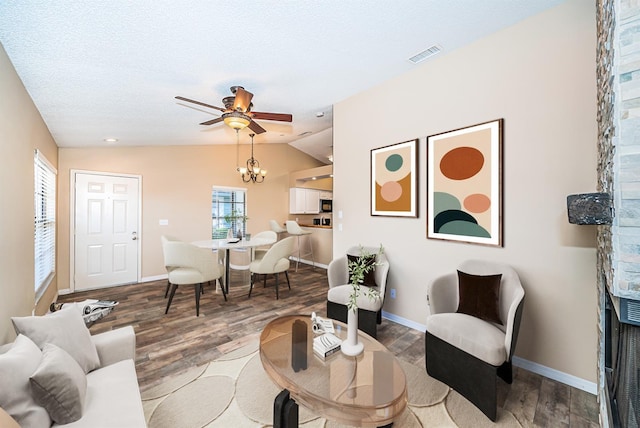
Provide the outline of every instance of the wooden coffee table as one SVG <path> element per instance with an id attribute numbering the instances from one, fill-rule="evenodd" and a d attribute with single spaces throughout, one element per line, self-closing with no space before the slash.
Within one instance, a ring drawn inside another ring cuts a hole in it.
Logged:
<path id="1" fill-rule="evenodd" d="M 274 428 L 298 426 L 298 403 L 321 416 L 347 425 L 365 427 L 391 426 L 393 422 L 405 409 L 407 402 L 406 380 L 405 375 L 396 357 L 377 341 L 365 333 L 359 332 L 359 339 L 364 345 L 364 352 L 356 357 L 349 357 L 339 351 L 323 360 L 312 352 L 313 335 L 310 316 L 293 315 L 280 317 L 270 322 L 263 330 L 260 340 L 260 356 L 264 369 L 273 381 L 283 390 L 276 398 L 274 404 Z M 335 336 L 346 339 L 346 325 L 334 320 Z M 295 322 L 296 333 L 292 334 Z"/>

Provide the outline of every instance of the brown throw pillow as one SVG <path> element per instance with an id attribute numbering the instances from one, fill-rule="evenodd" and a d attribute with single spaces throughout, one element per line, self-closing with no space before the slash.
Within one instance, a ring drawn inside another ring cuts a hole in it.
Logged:
<path id="1" fill-rule="evenodd" d="M 375 261 L 376 255 L 370 255 L 366 257 L 366 261 L 367 265 L 373 265 L 373 268 L 371 269 L 365 274 L 364 279 L 361 285 L 364 285 L 370 287 L 377 287 L 375 279 Z M 358 256 L 352 255 L 347 254 L 349 264 L 353 263 L 357 263 L 362 256 Z"/>
<path id="2" fill-rule="evenodd" d="M 468 274 L 464 272 L 458 271 L 459 289 L 459 303 L 457 312 L 462 313 L 476 317 L 486 321 L 496 323 L 502 325 L 499 312 L 499 294 L 500 290 L 501 274 L 483 276 Z"/>

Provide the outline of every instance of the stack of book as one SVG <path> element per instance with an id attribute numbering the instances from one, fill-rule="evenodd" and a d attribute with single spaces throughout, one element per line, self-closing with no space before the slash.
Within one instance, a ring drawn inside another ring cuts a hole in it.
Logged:
<path id="1" fill-rule="evenodd" d="M 342 340 L 330 333 L 326 333 L 315 337 L 313 341 L 313 352 L 323 360 L 329 356 L 340 350 Z"/>

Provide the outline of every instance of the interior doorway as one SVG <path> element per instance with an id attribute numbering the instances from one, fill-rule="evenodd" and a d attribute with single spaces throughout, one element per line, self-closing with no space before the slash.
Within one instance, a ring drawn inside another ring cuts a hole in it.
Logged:
<path id="1" fill-rule="evenodd" d="M 139 282 L 140 224 L 140 210 L 141 176 L 80 171 L 72 171 L 71 176 L 72 195 L 71 244 L 71 290 L 78 291 Z"/>

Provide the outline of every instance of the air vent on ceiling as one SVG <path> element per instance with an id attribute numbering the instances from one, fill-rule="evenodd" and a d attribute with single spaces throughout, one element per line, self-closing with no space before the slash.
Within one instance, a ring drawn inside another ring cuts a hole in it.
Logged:
<path id="1" fill-rule="evenodd" d="M 410 60 L 409 61 L 415 64 L 416 64 L 423 61 L 428 58 L 433 56 L 441 52 L 441 47 L 437 45 L 434 45 L 408 59 Z"/>

